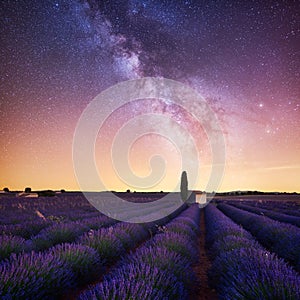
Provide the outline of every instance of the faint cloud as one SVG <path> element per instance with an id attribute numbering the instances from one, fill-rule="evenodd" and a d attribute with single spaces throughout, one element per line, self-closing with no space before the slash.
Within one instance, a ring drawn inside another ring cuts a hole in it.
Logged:
<path id="1" fill-rule="evenodd" d="M 295 170 L 300 169 L 300 164 L 295 164 L 297 165 L 285 165 L 269 167 L 260 168 L 259 170 L 262 172 L 266 171 L 266 172 L 270 171 L 285 170 Z"/>

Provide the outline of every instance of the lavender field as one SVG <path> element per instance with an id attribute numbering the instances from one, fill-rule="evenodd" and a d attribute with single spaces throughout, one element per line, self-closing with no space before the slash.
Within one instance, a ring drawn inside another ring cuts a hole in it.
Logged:
<path id="1" fill-rule="evenodd" d="M 118 221 L 99 212 L 79 193 L 63 193 L 53 197 L 21 198 L 6 195 L 0 197 L 0 299 L 204 299 L 300 299 L 300 243 L 299 212 L 300 202 L 294 199 L 287 201 L 280 200 L 276 201 L 251 199 L 221 198 L 214 200 L 203 209 L 196 204 L 183 204 L 167 217 L 162 214 L 172 208 L 179 198 L 179 194 L 172 195 L 174 202 L 161 207 L 155 203 L 162 195 L 158 193 L 124 193 L 124 200 L 136 202 L 153 202 L 153 209 L 143 213 L 151 215 L 161 213 L 162 217 L 153 222 L 139 223 Z M 138 212 L 130 214 L 134 222 Z"/>

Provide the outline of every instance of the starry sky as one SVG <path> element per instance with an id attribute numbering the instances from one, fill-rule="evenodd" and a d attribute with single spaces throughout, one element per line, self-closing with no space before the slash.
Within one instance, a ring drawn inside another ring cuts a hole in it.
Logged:
<path id="1" fill-rule="evenodd" d="M 298 1 L 201 1 L 131 0 L 127 1 L 91 0 L 25 0 L 2 0 L 0 4 L 0 167 L 0 188 L 23 189 L 27 186 L 37 189 L 57 189 L 78 190 L 78 186 L 73 168 L 72 155 L 73 134 L 80 116 L 89 103 L 103 90 L 121 81 L 151 76 L 173 79 L 190 86 L 203 96 L 217 116 L 222 128 L 226 143 L 226 167 L 219 191 L 240 190 L 284 191 L 300 191 L 300 48 L 300 5 Z M 211 157 L 209 144 L 202 129 L 193 123 L 187 113 L 181 112 L 169 102 L 141 101 L 119 108 L 107 121 L 106 130 L 100 130 L 96 145 L 98 167 L 103 175 L 108 189 L 124 190 L 129 187 L 113 173 L 113 168 L 107 164 L 111 141 L 118 128 L 135 117 L 154 110 L 164 116 L 172 118 L 193 135 L 199 147 L 202 165 L 208 167 Z M 167 157 L 166 178 L 154 189 L 159 190 L 170 190 L 180 175 L 180 155 L 170 142 L 153 133 L 134 143 L 129 156 L 132 169 L 140 176 L 146 176 L 149 172 L 148 158 L 155 152 Z M 193 188 L 205 189 L 207 175 L 204 171 Z"/>

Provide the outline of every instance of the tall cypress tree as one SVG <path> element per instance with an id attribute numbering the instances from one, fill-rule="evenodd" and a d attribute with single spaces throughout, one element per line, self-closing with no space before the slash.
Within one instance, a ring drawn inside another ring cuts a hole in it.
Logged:
<path id="1" fill-rule="evenodd" d="M 183 201 L 186 201 L 188 196 L 188 184 L 187 175 L 186 171 L 183 171 L 181 175 L 181 182 L 180 189 L 181 197 Z"/>

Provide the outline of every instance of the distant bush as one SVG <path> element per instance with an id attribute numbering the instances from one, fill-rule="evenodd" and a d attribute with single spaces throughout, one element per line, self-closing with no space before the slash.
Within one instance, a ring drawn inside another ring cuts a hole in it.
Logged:
<path id="1" fill-rule="evenodd" d="M 56 195 L 56 193 L 54 191 L 50 190 L 47 190 L 43 191 L 39 191 L 38 194 L 39 196 L 46 197 L 52 197 Z"/>
<path id="2" fill-rule="evenodd" d="M 6 187 L 4 188 L 3 189 L 4 192 L 9 192 L 9 188 Z"/>
<path id="3" fill-rule="evenodd" d="M 30 187 L 26 187 L 25 189 L 25 193 L 31 193 L 31 188 Z"/>

